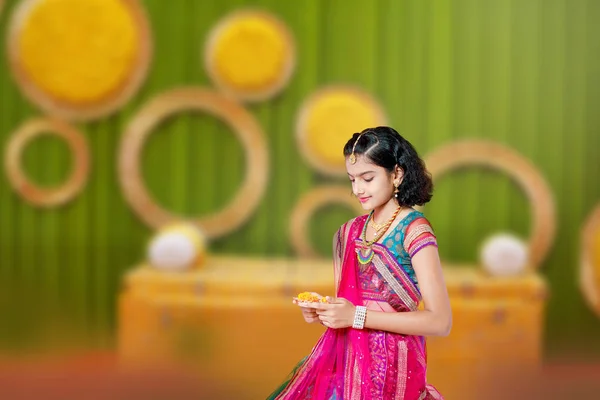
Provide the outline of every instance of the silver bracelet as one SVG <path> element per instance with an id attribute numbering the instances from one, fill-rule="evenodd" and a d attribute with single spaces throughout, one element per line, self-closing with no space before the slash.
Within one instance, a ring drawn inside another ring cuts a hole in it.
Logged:
<path id="1" fill-rule="evenodd" d="M 356 306 L 355 314 L 353 324 L 352 328 L 356 329 L 363 329 L 366 317 L 366 314 L 367 308 L 363 306 Z"/>

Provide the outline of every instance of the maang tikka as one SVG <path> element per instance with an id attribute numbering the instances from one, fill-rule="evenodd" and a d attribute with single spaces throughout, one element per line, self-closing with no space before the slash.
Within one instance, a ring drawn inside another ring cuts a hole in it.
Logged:
<path id="1" fill-rule="evenodd" d="M 364 131 L 360 133 L 355 142 L 353 146 L 351 155 L 349 156 L 349 160 L 351 164 L 355 164 L 357 160 L 357 158 L 355 154 L 355 148 L 360 138 L 365 132 Z"/>

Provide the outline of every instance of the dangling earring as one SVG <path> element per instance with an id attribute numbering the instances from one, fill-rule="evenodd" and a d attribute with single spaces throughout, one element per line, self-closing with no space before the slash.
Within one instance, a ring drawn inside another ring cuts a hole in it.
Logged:
<path id="1" fill-rule="evenodd" d="M 394 197 L 397 198 L 398 198 L 399 192 L 399 184 L 398 182 L 394 182 L 394 186 L 395 188 L 394 193 Z"/>

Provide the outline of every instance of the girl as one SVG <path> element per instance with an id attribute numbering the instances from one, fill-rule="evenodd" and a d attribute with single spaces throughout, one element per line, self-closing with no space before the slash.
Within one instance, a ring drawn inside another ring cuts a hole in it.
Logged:
<path id="1" fill-rule="evenodd" d="M 447 336 L 452 324 L 451 309 L 439 259 L 435 235 L 427 218 L 411 207 L 425 204 L 431 199 L 433 187 L 430 175 L 411 144 L 391 128 L 382 126 L 355 133 L 343 148 L 348 176 L 352 184 L 352 191 L 368 214 L 349 220 L 334 235 L 334 272 L 336 297 L 327 297 L 328 303 L 314 303 L 314 307 L 301 307 L 304 318 L 307 323 L 320 323 L 328 328 L 310 353 L 296 368 L 287 382 L 268 398 L 275 399 L 351 400 L 358 399 L 440 399 L 444 398 L 426 381 L 426 353 L 424 335 Z M 425 307 L 418 309 L 422 299 Z"/>

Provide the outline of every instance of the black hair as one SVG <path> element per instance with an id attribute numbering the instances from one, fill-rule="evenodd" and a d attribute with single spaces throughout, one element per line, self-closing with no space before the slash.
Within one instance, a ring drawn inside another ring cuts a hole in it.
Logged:
<path id="1" fill-rule="evenodd" d="M 430 174 L 427 170 L 424 162 L 419 156 L 413 146 L 394 129 L 385 125 L 373 128 L 368 128 L 359 133 L 354 133 L 351 139 L 345 144 L 343 152 L 345 157 L 350 156 L 354 150 L 354 155 L 362 155 L 368 158 L 370 162 L 383 168 L 392 173 L 398 165 L 403 172 L 403 178 L 396 196 L 396 200 L 400 206 L 411 207 L 415 205 L 422 205 L 430 201 L 433 193 L 433 183 Z"/>

